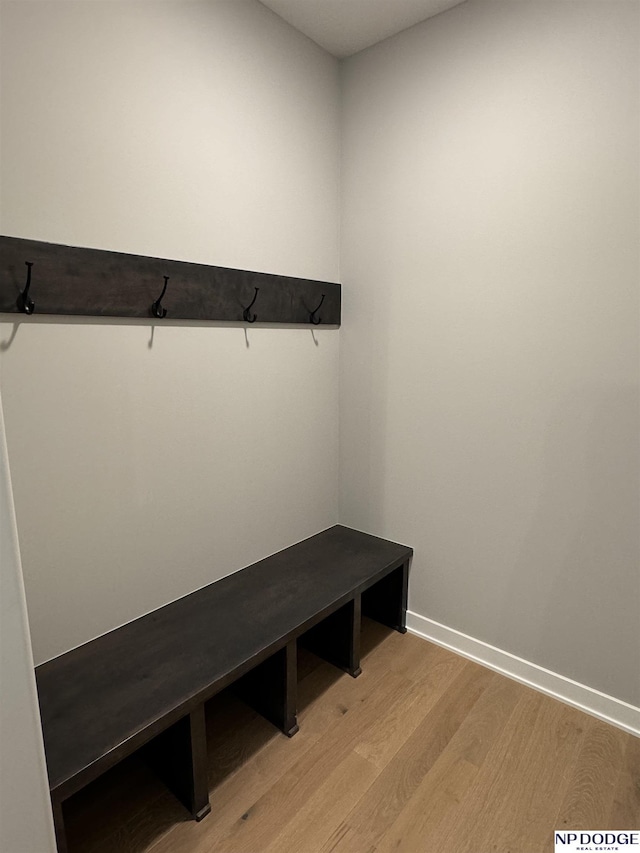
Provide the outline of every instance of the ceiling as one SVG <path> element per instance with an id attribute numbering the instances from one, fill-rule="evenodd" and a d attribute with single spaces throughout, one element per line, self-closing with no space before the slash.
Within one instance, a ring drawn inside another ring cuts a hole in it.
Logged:
<path id="1" fill-rule="evenodd" d="M 262 3 L 334 56 L 344 58 L 466 0 L 261 0 Z"/>

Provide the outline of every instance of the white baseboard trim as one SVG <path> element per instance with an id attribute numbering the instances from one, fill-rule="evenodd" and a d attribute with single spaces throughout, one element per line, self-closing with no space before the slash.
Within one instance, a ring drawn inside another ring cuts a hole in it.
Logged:
<path id="1" fill-rule="evenodd" d="M 407 630 L 412 633 L 561 701 L 640 738 L 640 709 L 594 689 L 551 671 L 413 612 L 407 611 Z"/>

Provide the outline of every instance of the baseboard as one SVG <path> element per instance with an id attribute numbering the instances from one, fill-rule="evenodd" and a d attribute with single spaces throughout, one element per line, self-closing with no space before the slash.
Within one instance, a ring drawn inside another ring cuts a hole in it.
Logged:
<path id="1" fill-rule="evenodd" d="M 558 674 L 413 612 L 409 611 L 407 615 L 407 629 L 412 633 L 474 661 L 615 726 L 640 738 L 640 709 Z"/>

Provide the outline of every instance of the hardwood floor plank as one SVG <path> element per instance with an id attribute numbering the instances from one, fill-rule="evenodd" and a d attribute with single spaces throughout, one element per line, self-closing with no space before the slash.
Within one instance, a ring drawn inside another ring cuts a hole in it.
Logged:
<path id="1" fill-rule="evenodd" d="M 408 738 L 403 746 L 394 756 L 378 779 L 346 820 L 350 833 L 331 848 L 338 853 L 363 853 L 376 845 L 383 836 L 389 824 L 395 820 L 446 747 L 494 676 L 487 670 L 467 661 L 461 672 L 438 702 L 426 712 L 421 723 Z"/>
<path id="2" fill-rule="evenodd" d="M 376 847 L 377 853 L 390 853 L 401 850 L 414 851 L 433 850 L 431 837 L 442 821 L 458 809 L 490 750 L 499 739 L 521 696 L 520 685 L 496 675 L 469 713 L 451 741 L 417 788 L 414 795 L 397 818 L 389 827 Z"/>
<path id="3" fill-rule="evenodd" d="M 573 766 L 579 752 L 588 718 L 573 709 L 526 688 L 521 688 L 522 694 L 519 704 L 500 738 L 489 752 L 458 814 L 438 831 L 432 839 L 435 849 L 446 849 L 456 853 L 475 853 L 479 850 L 498 850 L 502 853 L 538 853 L 552 849 L 553 831 L 557 827 L 557 810 L 569 784 L 567 768 Z"/>
<path id="4" fill-rule="evenodd" d="M 465 661 L 459 657 L 447 654 L 443 655 L 438 654 L 441 650 L 432 647 L 422 660 L 417 662 L 411 687 L 401 701 L 393 702 L 379 721 L 355 746 L 355 751 L 381 769 L 385 767 L 423 720 L 425 716 L 439 700 L 465 666 Z"/>
<path id="5" fill-rule="evenodd" d="M 585 715 L 544 696 L 528 745 L 513 764 L 513 775 L 510 785 L 491 800 L 491 817 L 486 812 L 478 834 L 481 845 L 493 843 L 500 849 L 514 853 L 538 853 L 543 850 L 553 850 L 553 833 L 557 826 L 557 806 L 566 792 L 568 784 L 567 769 L 574 764 L 583 738 L 586 721 Z M 468 841 L 467 846 L 469 853 L 475 849 Z"/>
<path id="6" fill-rule="evenodd" d="M 620 773 L 628 743 L 628 735 L 621 731 L 597 719 L 588 718 L 590 722 L 579 757 L 573 772 L 570 787 L 563 800 L 558 815 L 558 829 L 600 829 L 608 825 L 613 806 Z"/>
<path id="7" fill-rule="evenodd" d="M 640 738 L 628 736 L 623 763 L 616 788 L 607 828 L 618 829 L 636 830 L 640 829 Z"/>
<path id="8" fill-rule="evenodd" d="M 379 774 L 378 768 L 355 752 L 350 752 L 327 777 L 323 783 L 286 824 L 284 828 L 265 849 L 265 853 L 298 853 L 319 850 L 329 835 L 332 827 L 342 821 L 368 789 Z"/>
<path id="9" fill-rule="evenodd" d="M 450 853 L 465 853 L 471 839 L 475 841 L 478 824 L 493 818 L 494 805 L 504 794 L 504 789 L 516 784 L 511 772 L 517 760 L 524 751 L 531 738 L 534 725 L 540 710 L 542 699 L 538 694 L 528 692 L 520 695 L 517 705 L 504 727 L 500 737 L 490 748 L 459 809 L 449 811 L 429 838 L 435 849 L 446 850 Z"/>

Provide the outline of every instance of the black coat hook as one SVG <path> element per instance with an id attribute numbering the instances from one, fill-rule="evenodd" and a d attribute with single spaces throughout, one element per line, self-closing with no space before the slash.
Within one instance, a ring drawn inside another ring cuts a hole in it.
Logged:
<path id="1" fill-rule="evenodd" d="M 244 309 L 243 314 L 243 320 L 249 323 L 255 322 L 257 318 L 257 314 L 254 313 L 253 317 L 250 316 L 250 310 L 256 301 L 259 290 L 256 286 L 254 296 L 250 304 Z"/>
<path id="2" fill-rule="evenodd" d="M 319 325 L 321 322 L 321 317 L 316 320 L 315 315 L 320 309 L 323 303 L 326 294 L 322 294 L 321 300 L 316 308 L 310 314 L 309 322 L 314 325 Z"/>
<path id="3" fill-rule="evenodd" d="M 22 312 L 29 315 L 33 313 L 35 308 L 35 303 L 29 298 L 28 294 L 31 283 L 31 269 L 33 265 L 33 262 L 24 262 L 28 268 L 26 285 L 24 289 L 20 294 L 17 300 L 17 307 Z"/>
<path id="4" fill-rule="evenodd" d="M 161 301 L 165 294 L 167 287 L 169 276 L 164 276 L 164 285 L 160 296 L 156 301 L 152 303 L 150 311 L 153 316 L 160 319 L 166 317 L 167 313 L 167 309 L 161 306 Z"/>

